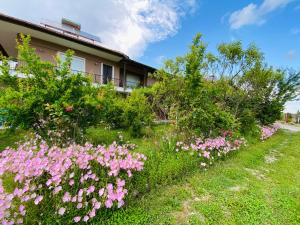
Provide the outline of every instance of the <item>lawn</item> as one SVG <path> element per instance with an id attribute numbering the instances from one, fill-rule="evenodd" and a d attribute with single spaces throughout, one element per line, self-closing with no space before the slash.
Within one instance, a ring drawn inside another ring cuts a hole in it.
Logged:
<path id="1" fill-rule="evenodd" d="M 136 151 L 143 153 L 148 157 L 144 171 L 133 178 L 131 189 L 135 194 L 128 197 L 126 207 L 113 210 L 104 210 L 94 219 L 92 224 L 177 224 L 300 224 L 300 148 L 300 133 L 293 133 L 280 131 L 265 142 L 254 141 L 239 151 L 230 155 L 225 161 L 220 161 L 206 171 L 200 169 L 199 164 L 195 157 L 185 152 L 176 154 L 172 148 L 172 136 L 167 141 L 163 138 L 169 133 L 170 126 L 156 126 L 153 132 L 149 132 L 148 137 L 131 139 L 127 132 L 119 130 L 108 130 L 96 128 L 91 128 L 88 133 L 88 140 L 96 144 L 107 144 L 119 139 L 122 134 L 124 142 L 129 141 L 138 145 Z M 24 136 L 25 132 L 18 131 L 16 135 L 0 132 L 0 145 L 2 150 L 6 145 L 11 145 Z"/>
<path id="2" fill-rule="evenodd" d="M 127 207 L 118 211 L 114 212 L 110 218 L 105 218 L 93 224 L 300 224 L 300 153 L 300 133 L 293 133 L 281 131 L 266 142 L 251 144 L 246 148 L 237 153 L 227 160 L 218 163 L 212 168 L 206 171 L 199 171 L 191 175 L 177 180 L 171 185 L 160 187 L 152 191 L 135 202 L 131 202 Z"/>

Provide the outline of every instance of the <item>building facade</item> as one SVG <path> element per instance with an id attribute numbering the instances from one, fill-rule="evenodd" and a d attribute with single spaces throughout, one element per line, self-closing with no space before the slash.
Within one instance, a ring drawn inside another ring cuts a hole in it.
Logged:
<path id="1" fill-rule="evenodd" d="M 112 81 L 117 91 L 126 93 L 131 92 L 133 88 L 137 87 L 146 86 L 153 84 L 155 80 L 149 77 L 149 73 L 153 73 L 156 69 L 131 59 L 124 53 L 105 47 L 101 42 L 99 38 L 82 31 L 80 25 L 63 18 L 61 24 L 54 24 L 50 22 L 45 22 L 40 24 L 36 24 L 2 14 L 0 14 L 0 53 L 11 58 L 17 58 L 16 40 L 20 34 L 31 35 L 31 45 L 39 56 L 43 60 L 55 63 L 55 57 L 58 56 L 64 60 L 66 50 L 71 49 L 75 52 L 71 65 L 71 69 L 75 72 L 81 72 L 92 78 L 93 82 L 100 85 L 104 85 Z M 12 67 L 18 66 L 18 61 L 11 61 Z"/>

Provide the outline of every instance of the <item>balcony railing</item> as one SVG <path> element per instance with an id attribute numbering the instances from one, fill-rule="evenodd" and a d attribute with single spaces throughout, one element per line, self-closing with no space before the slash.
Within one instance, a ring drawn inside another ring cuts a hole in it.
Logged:
<path id="1" fill-rule="evenodd" d="M 90 73 L 74 70 L 71 71 L 74 73 L 81 73 L 86 75 L 87 76 L 91 77 L 92 81 L 95 85 L 105 85 L 111 82 L 112 82 L 114 86 L 115 86 L 117 91 L 122 92 L 130 92 L 135 88 L 145 86 L 139 81 L 126 81 L 126 84 L 123 79 L 113 78 L 108 77 L 100 74 Z M 21 63 L 14 61 L 9 61 L 10 69 L 10 73 L 19 77 L 22 78 L 26 77 L 25 74 L 20 73 L 17 69 L 17 68 Z M 0 66 L 2 64 L 1 60 L 0 62 Z"/>

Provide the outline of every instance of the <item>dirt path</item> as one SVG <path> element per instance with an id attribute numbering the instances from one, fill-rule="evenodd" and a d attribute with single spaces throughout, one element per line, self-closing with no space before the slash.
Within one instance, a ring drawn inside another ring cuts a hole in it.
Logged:
<path id="1" fill-rule="evenodd" d="M 280 128 L 294 132 L 300 132 L 300 127 L 295 126 L 287 124 L 281 123 L 277 123 L 280 127 Z"/>

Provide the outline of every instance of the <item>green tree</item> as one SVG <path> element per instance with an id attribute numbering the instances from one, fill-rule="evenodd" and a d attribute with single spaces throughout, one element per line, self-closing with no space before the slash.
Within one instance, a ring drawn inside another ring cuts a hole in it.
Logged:
<path id="1" fill-rule="evenodd" d="M 86 128 L 92 124 L 96 123 L 98 114 L 97 107 L 97 89 L 93 87 L 89 78 L 83 74 L 79 73 L 74 74 L 70 69 L 73 52 L 69 50 L 66 53 L 66 60 L 63 62 L 57 57 L 55 66 L 49 62 L 43 61 L 37 56 L 34 49 L 30 47 L 30 37 L 22 35 L 20 44 L 18 41 L 18 62 L 17 73 L 22 74 L 22 78 L 14 75 L 9 72 L 8 58 L 2 58 L 3 63 L 0 69 L 0 80 L 2 84 L 2 92 L 0 98 L 0 114 L 6 118 L 6 125 L 12 128 L 20 127 L 24 129 L 33 129 L 44 138 L 48 138 L 51 134 L 67 139 L 79 140 Z"/>

